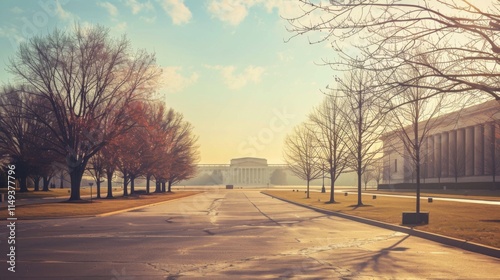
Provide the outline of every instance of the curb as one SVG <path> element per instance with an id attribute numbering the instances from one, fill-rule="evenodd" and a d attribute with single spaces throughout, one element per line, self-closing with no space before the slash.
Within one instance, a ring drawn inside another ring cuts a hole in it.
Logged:
<path id="1" fill-rule="evenodd" d="M 145 205 L 138 206 L 130 208 L 120 210 L 104 213 L 93 215 L 91 216 L 94 217 L 104 217 L 113 215 L 125 212 L 127 212 L 152 206 L 158 205 L 161 204 L 180 199 L 184 198 L 198 195 L 204 192 L 201 192 L 196 194 L 175 198 L 168 200 L 157 202 Z"/>
<path id="2" fill-rule="evenodd" d="M 407 227 L 387 223 L 369 219 L 337 212 L 303 204 L 278 197 L 267 193 L 261 192 L 261 193 L 282 201 L 313 210 L 322 214 L 331 215 L 374 226 L 405 233 L 414 236 L 440 243 L 446 245 L 455 247 L 472 252 L 481 254 L 497 258 L 500 258 L 500 249 L 493 247 L 471 242 L 464 240 L 423 231 Z"/>
<path id="3" fill-rule="evenodd" d="M 83 218 L 100 217 L 104 217 L 113 215 L 121 213 L 135 210 L 151 206 L 153 206 L 184 198 L 201 194 L 202 192 L 195 194 L 181 197 L 175 198 L 168 200 L 162 201 L 144 205 L 134 207 L 125 209 L 118 210 L 110 212 L 92 215 L 88 215 L 66 216 L 60 216 L 54 217 L 46 216 L 48 217 L 24 218 L 20 218 L 17 220 L 35 220 L 54 219 Z"/>

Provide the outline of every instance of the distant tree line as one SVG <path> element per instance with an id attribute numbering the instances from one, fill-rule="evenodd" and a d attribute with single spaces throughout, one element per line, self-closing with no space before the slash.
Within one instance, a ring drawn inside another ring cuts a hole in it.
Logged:
<path id="1" fill-rule="evenodd" d="M 108 185 L 107 197 L 112 197 L 112 180 L 117 172 L 123 177 L 124 196 L 135 192 L 135 180 L 140 177 L 146 178 L 148 193 L 150 189 L 150 180 L 156 180 L 155 192 L 164 192 L 174 183 L 193 176 L 198 158 L 197 138 L 193 133 L 193 126 L 184 119 L 182 114 L 166 107 L 164 103 L 156 98 L 161 70 L 156 64 L 154 55 L 142 50 L 134 51 L 125 37 L 118 39 L 111 38 L 108 29 L 100 26 L 83 27 L 76 25 L 73 31 L 56 31 L 44 36 L 36 36 L 21 44 L 15 56 L 10 59 L 8 69 L 16 83 L 4 86 L 0 92 L 0 164 L 16 164 L 16 175 L 21 193 L 27 191 L 28 180 L 33 180 L 34 190 L 40 190 L 40 179 L 44 190 L 48 190 L 50 180 L 62 170 L 68 173 L 71 181 L 71 200 L 79 200 L 81 181 L 85 172 L 92 175 L 96 181 L 99 198 L 102 179 L 107 177 Z"/>

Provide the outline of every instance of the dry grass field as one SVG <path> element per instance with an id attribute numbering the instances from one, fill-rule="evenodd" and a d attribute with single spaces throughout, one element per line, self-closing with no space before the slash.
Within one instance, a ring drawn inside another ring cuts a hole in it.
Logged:
<path id="1" fill-rule="evenodd" d="M 70 194 L 70 188 L 64 188 L 63 189 L 57 188 L 50 188 L 49 191 L 34 191 L 30 187 L 28 192 L 22 192 L 24 193 L 19 192 L 19 189 L 16 189 L 16 199 L 30 199 L 35 198 L 58 197 L 65 197 L 69 198 Z M 91 191 L 89 187 L 82 187 L 79 193 L 83 196 L 90 195 Z M 113 187 L 113 196 L 121 196 L 123 193 L 122 188 L 118 187 Z M 101 187 L 101 196 L 105 197 L 107 193 L 107 187 Z M 97 192 L 95 187 L 93 187 L 92 190 L 93 197 L 96 197 Z M 5 188 L 1 188 L 0 193 L 7 194 L 7 189 Z"/>
<path id="2" fill-rule="evenodd" d="M 416 227 L 420 230 L 444 235 L 499 248 L 500 248 L 500 206 L 442 201 L 434 200 L 431 204 L 425 200 L 421 200 L 421 211 L 429 212 L 429 224 Z M 401 224 L 402 216 L 402 211 L 415 211 L 416 203 L 415 198 L 401 198 L 377 196 L 375 200 L 370 196 L 363 196 L 364 207 L 356 207 L 357 201 L 357 194 L 350 193 L 347 197 L 340 193 L 335 193 L 336 204 L 329 204 L 329 193 L 311 192 L 308 200 L 304 191 L 297 192 L 289 191 L 265 191 L 267 193 L 300 203 L 352 215 L 394 224 Z"/>
<path id="3" fill-rule="evenodd" d="M 164 193 L 145 195 L 136 195 L 125 197 L 119 197 L 112 199 L 94 199 L 91 204 L 88 200 L 77 202 L 61 202 L 37 204 L 25 205 L 17 206 L 15 212 L 17 218 L 21 220 L 26 219 L 56 218 L 59 217 L 73 217 L 92 216 L 137 207 L 184 197 L 200 193 L 196 191 L 181 191 L 183 192 Z M 7 216 L 6 206 L 0 209 L 0 218 L 4 220 Z"/>

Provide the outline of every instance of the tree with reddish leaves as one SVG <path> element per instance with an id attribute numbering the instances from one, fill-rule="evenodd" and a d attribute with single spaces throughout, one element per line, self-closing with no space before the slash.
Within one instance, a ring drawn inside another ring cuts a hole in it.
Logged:
<path id="1" fill-rule="evenodd" d="M 164 147 L 168 144 L 163 122 L 166 112 L 165 104 L 161 102 L 152 102 L 148 104 L 147 127 L 146 125 L 147 137 L 147 148 L 144 152 L 143 159 L 144 174 L 146 181 L 146 193 L 150 194 L 150 182 L 155 173 L 159 170 L 169 169 L 165 164 L 164 157 Z"/>
<path id="2" fill-rule="evenodd" d="M 115 139 L 114 146 L 117 157 L 118 170 L 122 173 L 124 182 L 123 187 L 125 196 L 129 196 L 128 185 L 130 182 L 130 194 L 135 193 L 135 179 L 144 173 L 144 156 L 146 153 L 149 145 L 147 133 L 147 121 L 146 117 L 147 103 L 140 101 L 130 103 L 128 113 L 134 124 L 128 131 Z"/>
<path id="3" fill-rule="evenodd" d="M 108 143 L 129 130 L 135 125 L 128 113 L 128 106 L 135 101 L 147 99 L 156 89 L 160 70 L 156 65 L 154 55 L 141 51 L 132 52 L 126 38 L 112 39 L 107 29 L 99 26 L 93 27 L 82 27 L 77 25 L 73 31 L 66 32 L 57 30 L 47 35 L 34 37 L 21 44 L 15 57 L 11 58 L 9 70 L 24 86 L 23 91 L 27 94 L 43 99 L 52 121 L 47 121 L 32 107 L 25 108 L 52 132 L 51 141 L 60 155 L 65 157 L 66 167 L 71 179 L 71 195 L 69 200 L 80 200 L 80 183 L 88 161 Z"/>
<path id="4" fill-rule="evenodd" d="M 171 186 L 180 181 L 192 178 L 196 173 L 196 164 L 199 160 L 199 156 L 197 142 L 197 138 L 193 133 L 193 126 L 188 122 L 184 121 L 181 114 L 177 114 L 176 117 L 179 121 L 174 130 L 173 138 L 167 154 L 170 159 L 170 168 L 166 178 L 168 185 L 167 191 L 171 193 Z"/>
<path id="5" fill-rule="evenodd" d="M 160 156 L 153 169 L 156 182 L 156 188 L 155 192 L 167 192 L 166 182 L 168 185 L 168 190 L 170 193 L 172 184 L 192 177 L 196 172 L 196 164 L 199 159 L 197 142 L 197 138 L 193 133 L 193 128 L 191 124 L 183 119 L 183 115 L 170 109 L 164 115 L 159 128 L 162 145 L 158 154 Z"/>

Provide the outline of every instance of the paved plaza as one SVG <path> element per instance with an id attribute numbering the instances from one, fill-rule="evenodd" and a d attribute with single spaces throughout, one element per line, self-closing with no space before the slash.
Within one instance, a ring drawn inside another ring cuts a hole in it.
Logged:
<path id="1" fill-rule="evenodd" d="M 110 216 L 86 218 L 34 220 L 18 220 L 16 231 L 16 273 L 8 273 L 6 261 L 0 263 L 0 279 L 105 279 L 122 280 L 163 279 L 339 279 L 500 279 L 500 267 L 498 259 L 465 251 L 408 235 L 323 214 L 271 198 L 254 190 L 213 190 L 193 196 L 141 209 Z M 0 249 L 5 259 L 7 234 L 2 230 Z"/>

